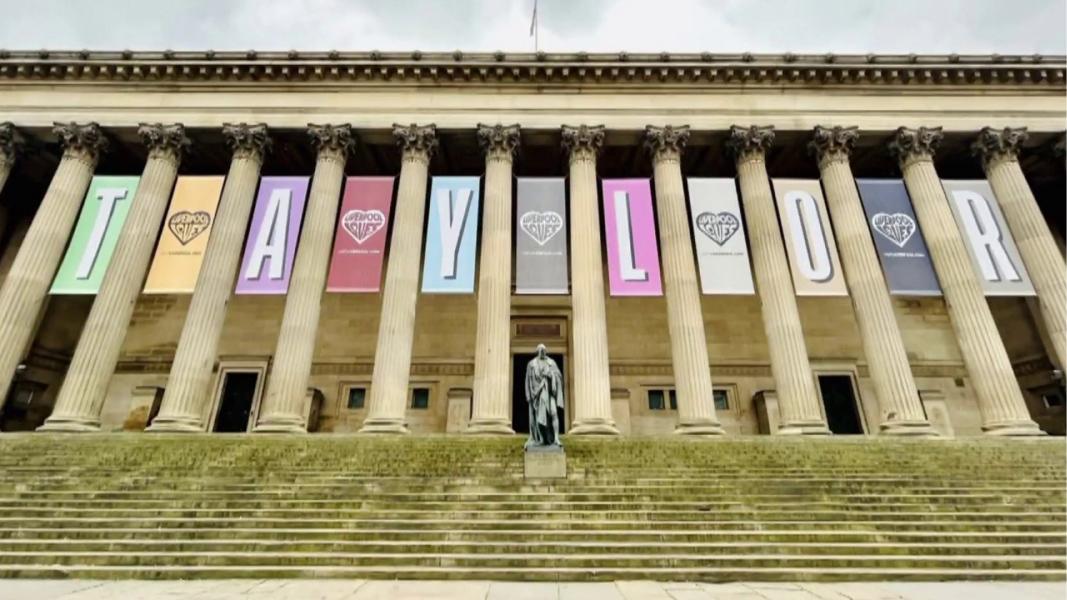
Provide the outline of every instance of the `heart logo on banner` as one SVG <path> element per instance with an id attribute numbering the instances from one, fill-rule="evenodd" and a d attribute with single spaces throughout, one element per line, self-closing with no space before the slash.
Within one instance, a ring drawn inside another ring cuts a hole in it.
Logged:
<path id="1" fill-rule="evenodd" d="M 871 220 L 873 228 L 880 234 L 901 248 L 905 246 L 914 234 L 917 229 L 915 221 L 909 215 L 901 213 L 876 213 Z"/>
<path id="2" fill-rule="evenodd" d="M 520 220 L 520 225 L 523 231 L 541 246 L 543 246 L 549 241 L 562 229 L 563 223 L 563 219 L 558 213 L 551 211 L 540 212 L 534 211 L 530 211 L 521 215 Z"/>
<path id="3" fill-rule="evenodd" d="M 342 225 L 344 229 L 353 239 L 356 243 L 361 245 L 385 226 L 385 216 L 381 210 L 370 210 L 366 211 L 357 209 L 353 209 L 345 213 L 342 219 Z"/>
<path id="4" fill-rule="evenodd" d="M 726 212 L 721 213 L 705 212 L 699 214 L 696 219 L 696 224 L 698 229 L 718 245 L 723 246 L 736 232 L 740 226 L 740 220 L 736 215 Z"/>
<path id="5" fill-rule="evenodd" d="M 211 225 L 211 216 L 208 212 L 202 211 L 191 212 L 185 211 L 180 211 L 173 214 L 168 221 L 168 228 L 182 245 L 186 245 L 206 230 Z"/>

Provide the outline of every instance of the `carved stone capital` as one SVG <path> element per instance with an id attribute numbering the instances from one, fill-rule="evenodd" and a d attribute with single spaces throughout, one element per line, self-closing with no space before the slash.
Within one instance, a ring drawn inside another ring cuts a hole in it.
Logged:
<path id="1" fill-rule="evenodd" d="M 808 145 L 809 150 L 815 154 L 820 164 L 826 161 L 842 160 L 847 161 L 851 154 L 855 143 L 858 138 L 858 127 L 853 126 L 849 127 L 836 126 L 830 127 L 816 126 L 813 131 L 812 141 Z"/>
<path id="2" fill-rule="evenodd" d="M 984 126 L 971 146 L 971 150 L 974 155 L 979 157 L 985 166 L 995 161 L 1006 160 L 1017 160 L 1022 145 L 1028 138 L 1027 127 L 1014 128 L 1006 127 L 1000 130 Z"/>
<path id="3" fill-rule="evenodd" d="M 404 154 L 423 158 L 428 161 L 435 151 L 438 145 L 438 140 L 436 134 L 436 126 L 432 124 L 419 126 L 413 123 L 409 125 L 393 124 L 393 135 Z"/>
<path id="4" fill-rule="evenodd" d="M 605 135 L 605 129 L 604 125 L 590 126 L 586 125 L 572 126 L 563 125 L 561 129 L 562 146 L 572 160 L 579 157 L 594 158 L 598 155 L 603 146 Z"/>
<path id="5" fill-rule="evenodd" d="M 355 145 L 355 139 L 352 132 L 351 126 L 347 124 L 335 125 L 325 124 L 327 125 L 308 124 L 308 133 L 311 139 L 312 145 L 320 156 L 324 154 L 343 159 L 351 152 Z"/>
<path id="6" fill-rule="evenodd" d="M 943 138 L 942 127 L 929 128 L 921 127 L 914 129 L 900 126 L 896 131 L 893 138 L 888 145 L 889 153 L 902 163 L 912 160 L 923 159 L 932 159 Z"/>
<path id="7" fill-rule="evenodd" d="M 513 159 L 517 151 L 520 140 L 520 128 L 518 124 L 505 126 L 501 124 L 492 125 L 478 124 L 477 129 L 477 135 L 479 144 L 486 156 Z"/>
<path id="8" fill-rule="evenodd" d="M 9 122 L 0 123 L 0 160 L 7 162 L 14 161 L 22 147 L 22 139 L 13 124 Z"/>
<path id="9" fill-rule="evenodd" d="M 748 127 L 735 126 L 731 126 L 729 136 L 726 142 L 728 148 L 738 161 L 758 158 L 762 159 L 773 144 L 775 137 L 773 126 L 760 127 L 755 125 Z"/>
<path id="10" fill-rule="evenodd" d="M 659 127 L 648 125 L 645 130 L 644 139 L 644 145 L 646 149 L 652 156 L 654 161 L 666 159 L 678 159 L 685 147 L 690 136 L 690 129 L 688 125 Z"/>
<path id="11" fill-rule="evenodd" d="M 81 155 L 93 161 L 97 160 L 102 153 L 107 151 L 109 143 L 98 123 L 92 122 L 80 125 L 74 122 L 62 123 L 56 122 L 53 128 L 53 133 L 58 137 L 66 155 Z"/>
<path id="12" fill-rule="evenodd" d="M 160 123 L 140 123 L 137 132 L 142 141 L 149 150 L 149 157 L 169 157 L 179 161 L 185 149 L 192 143 L 185 134 L 184 126 L 180 124 L 174 124 L 164 125 Z"/>
<path id="13" fill-rule="evenodd" d="M 235 158 L 243 158 L 256 157 L 261 160 L 272 147 L 272 143 L 267 125 L 263 123 L 255 124 L 240 123 L 236 124 L 225 123 L 222 130 L 223 135 Z"/>

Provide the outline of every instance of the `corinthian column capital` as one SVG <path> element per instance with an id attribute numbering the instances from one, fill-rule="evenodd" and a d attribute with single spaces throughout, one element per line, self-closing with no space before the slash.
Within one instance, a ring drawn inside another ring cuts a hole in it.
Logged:
<path id="1" fill-rule="evenodd" d="M 604 125 L 590 126 L 586 125 L 572 126 L 563 125 L 561 131 L 562 146 L 572 161 L 578 158 L 586 158 L 591 159 L 596 157 L 602 148 L 605 136 L 605 129 Z"/>
<path id="2" fill-rule="evenodd" d="M 418 157 L 428 162 L 438 145 L 438 140 L 436 134 L 436 126 L 432 124 L 420 126 L 413 123 L 409 125 L 393 124 L 393 135 L 404 154 Z"/>
<path id="3" fill-rule="evenodd" d="M 513 159 L 517 151 L 520 140 L 520 126 L 516 124 L 507 126 L 500 124 L 493 125 L 477 124 L 477 136 L 480 147 L 489 158 L 500 158 Z"/>
<path id="4" fill-rule="evenodd" d="M 915 129 L 904 127 L 899 127 L 888 145 L 889 153 L 902 163 L 921 159 L 931 160 L 939 147 L 943 139 L 942 127 L 919 127 Z"/>
<path id="5" fill-rule="evenodd" d="M 149 156 L 158 158 L 169 157 L 178 161 L 187 147 L 191 145 L 191 141 L 185 134 L 185 130 L 183 124 L 140 123 L 137 132 L 142 141 L 149 150 Z"/>
<path id="6" fill-rule="evenodd" d="M 847 161 L 851 154 L 855 143 L 858 138 L 858 127 L 853 126 L 849 127 L 836 126 L 830 127 L 816 126 L 813 131 L 812 141 L 808 144 L 809 150 L 816 155 L 819 163 L 834 161 Z"/>
<path id="7" fill-rule="evenodd" d="M 62 123 L 56 122 L 53 128 L 53 132 L 59 139 L 65 154 L 76 155 L 82 155 L 94 162 L 108 148 L 108 141 L 99 125 L 94 122 L 80 125 L 74 122 Z"/>
<path id="8" fill-rule="evenodd" d="M 308 132 L 313 146 L 319 155 L 328 154 L 343 160 L 355 146 L 355 139 L 350 125 L 346 124 L 338 125 L 324 125 L 308 124 Z"/>
<path id="9" fill-rule="evenodd" d="M 738 162 L 755 158 L 762 159 L 773 144 L 775 137 L 773 126 L 762 127 L 754 125 L 747 127 L 736 126 L 731 126 L 729 136 L 726 143 L 727 147 L 734 155 Z"/>
<path id="10" fill-rule="evenodd" d="M 235 158 L 250 157 L 254 156 L 262 159 L 272 146 L 272 141 L 269 136 L 269 131 L 267 125 L 263 123 L 255 124 L 240 123 L 236 124 L 227 123 L 223 125 L 222 133 Z"/>
<path id="11" fill-rule="evenodd" d="M 645 148 L 653 156 L 653 160 L 678 159 L 685 147 L 690 136 L 690 129 L 688 125 L 658 127 L 650 125 L 645 128 L 644 143 Z"/>
<path id="12" fill-rule="evenodd" d="M 975 140 L 971 145 L 971 152 L 982 160 L 983 165 L 987 165 L 995 161 L 1006 160 L 1016 160 L 1022 145 L 1028 138 L 1027 127 L 1014 128 L 1006 127 L 999 130 L 987 126 L 982 129 Z"/>
<path id="13" fill-rule="evenodd" d="M 22 144 L 22 140 L 13 124 L 9 122 L 0 123 L 0 160 L 7 161 L 13 161 L 21 149 Z"/>

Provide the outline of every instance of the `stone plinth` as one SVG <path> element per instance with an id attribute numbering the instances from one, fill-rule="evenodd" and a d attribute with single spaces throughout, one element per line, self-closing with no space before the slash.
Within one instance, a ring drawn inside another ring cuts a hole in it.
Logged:
<path id="1" fill-rule="evenodd" d="M 524 453 L 524 479 L 563 479 L 567 477 L 566 455 L 562 447 L 553 446 L 549 447 L 537 447 L 526 449 Z"/>

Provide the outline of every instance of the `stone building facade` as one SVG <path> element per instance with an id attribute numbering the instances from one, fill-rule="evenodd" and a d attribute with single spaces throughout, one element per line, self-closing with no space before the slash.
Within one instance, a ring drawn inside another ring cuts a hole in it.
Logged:
<path id="1" fill-rule="evenodd" d="M 0 59 L 0 211 L 3 233 L 0 260 L 0 383 L 6 388 L 2 430 L 509 433 L 521 406 L 512 375 L 540 342 L 561 359 L 567 383 L 566 427 L 576 434 L 791 434 L 945 435 L 1064 433 L 1064 116 L 1064 57 L 946 56 L 575 55 L 327 53 L 5 53 Z M 476 291 L 454 295 L 418 293 L 429 177 L 447 175 L 484 176 Z M 397 176 L 381 293 L 355 294 L 323 292 L 344 175 Z M 513 293 L 514 180 L 515 176 L 566 177 L 568 189 L 570 293 L 554 297 Z M 756 295 L 701 295 L 683 183 L 690 176 L 736 178 L 747 231 Z M 598 178 L 651 177 L 663 279 L 662 296 L 620 297 L 608 294 Z M 288 294 L 234 295 L 234 280 L 260 175 L 312 176 Z M 906 297 L 888 293 L 853 178 L 904 178 L 944 296 Z M 821 181 L 849 294 L 841 297 L 801 297 L 794 292 L 769 178 L 803 178 Z M 228 175 L 193 294 L 142 294 L 144 281 L 176 176 Z M 988 179 L 1034 285 L 1033 297 L 985 297 L 952 217 L 939 179 Z M 141 175 L 140 185 L 99 289 L 93 296 L 48 294 L 92 175 Z"/>

